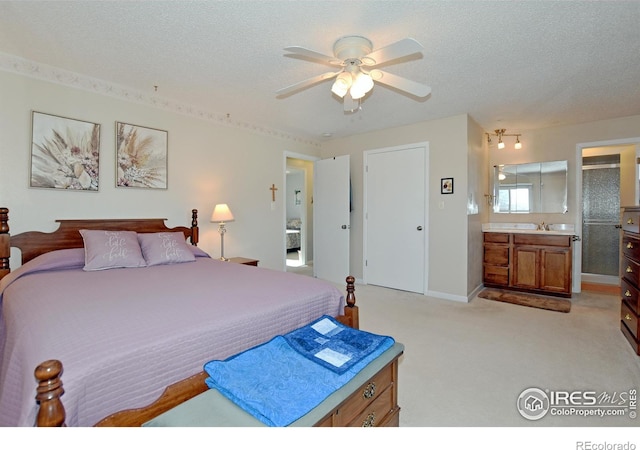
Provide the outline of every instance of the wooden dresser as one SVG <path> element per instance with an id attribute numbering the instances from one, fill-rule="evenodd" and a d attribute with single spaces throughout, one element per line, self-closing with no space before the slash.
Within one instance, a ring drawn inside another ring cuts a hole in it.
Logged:
<path id="1" fill-rule="evenodd" d="M 640 206 L 623 207 L 621 253 L 622 257 L 621 272 L 621 330 L 632 346 L 635 352 L 640 355 L 639 323 L 638 318 L 640 310 L 638 298 L 640 290 Z"/>

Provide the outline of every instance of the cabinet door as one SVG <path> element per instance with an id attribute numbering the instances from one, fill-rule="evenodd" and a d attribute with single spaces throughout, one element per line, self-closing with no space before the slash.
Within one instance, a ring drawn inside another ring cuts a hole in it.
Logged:
<path id="1" fill-rule="evenodd" d="M 539 272 L 538 268 L 539 262 L 540 252 L 539 248 L 524 246 L 515 246 L 513 253 L 513 276 L 512 285 L 516 287 L 531 289 L 536 289 L 540 286 L 539 279 Z"/>
<path id="2" fill-rule="evenodd" d="M 540 250 L 541 265 L 540 288 L 547 291 L 554 292 L 569 293 L 571 288 L 571 250 L 567 248 L 545 248 Z"/>

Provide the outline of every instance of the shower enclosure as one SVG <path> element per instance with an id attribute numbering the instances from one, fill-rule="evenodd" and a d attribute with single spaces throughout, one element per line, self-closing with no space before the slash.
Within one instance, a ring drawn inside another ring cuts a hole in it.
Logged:
<path id="1" fill-rule="evenodd" d="M 582 187 L 583 209 L 582 240 L 582 266 L 583 280 L 598 282 L 606 284 L 617 284 L 619 275 L 620 201 L 620 155 L 616 154 L 583 158 Z"/>

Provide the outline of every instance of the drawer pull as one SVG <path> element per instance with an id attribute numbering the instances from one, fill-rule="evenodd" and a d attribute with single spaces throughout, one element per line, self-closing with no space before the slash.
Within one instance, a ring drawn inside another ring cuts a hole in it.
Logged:
<path id="1" fill-rule="evenodd" d="M 626 313 L 625 318 L 625 319 L 630 321 L 632 318 L 628 313 Z"/>
<path id="2" fill-rule="evenodd" d="M 629 266 L 627 266 L 626 271 L 628 273 L 632 273 L 633 271 L 631 267 Z"/>
<path id="3" fill-rule="evenodd" d="M 376 386 L 375 382 L 370 382 L 365 388 L 363 392 L 363 397 L 364 399 L 368 399 L 372 398 L 375 394 L 376 390 Z"/>
<path id="4" fill-rule="evenodd" d="M 634 247 L 633 248 L 633 244 L 632 242 L 628 242 L 626 246 L 627 249 L 633 249 Z"/>
<path id="5" fill-rule="evenodd" d="M 362 424 L 362 427 L 374 427 L 375 425 L 375 412 L 371 412 L 365 419 Z"/>
<path id="6" fill-rule="evenodd" d="M 631 294 L 629 290 L 626 290 L 624 294 L 625 297 L 631 297 Z"/>
<path id="7" fill-rule="evenodd" d="M 634 222 L 633 223 L 633 218 L 630 218 L 627 220 L 627 224 L 633 224 Z"/>

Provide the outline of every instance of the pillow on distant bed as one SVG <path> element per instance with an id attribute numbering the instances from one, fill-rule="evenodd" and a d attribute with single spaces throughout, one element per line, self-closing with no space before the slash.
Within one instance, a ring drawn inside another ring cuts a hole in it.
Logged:
<path id="1" fill-rule="evenodd" d="M 142 233 L 138 234 L 138 239 L 142 252 L 144 258 L 148 266 L 196 261 L 195 255 L 189 247 L 185 240 L 185 235 L 181 232 L 160 232 L 158 233 Z"/>
<path id="2" fill-rule="evenodd" d="M 101 270 L 115 268 L 121 268 L 144 267 L 147 265 L 141 251 L 136 232 L 132 231 L 85 230 L 80 230 L 84 242 L 85 260 L 84 270 L 89 271 Z"/>

